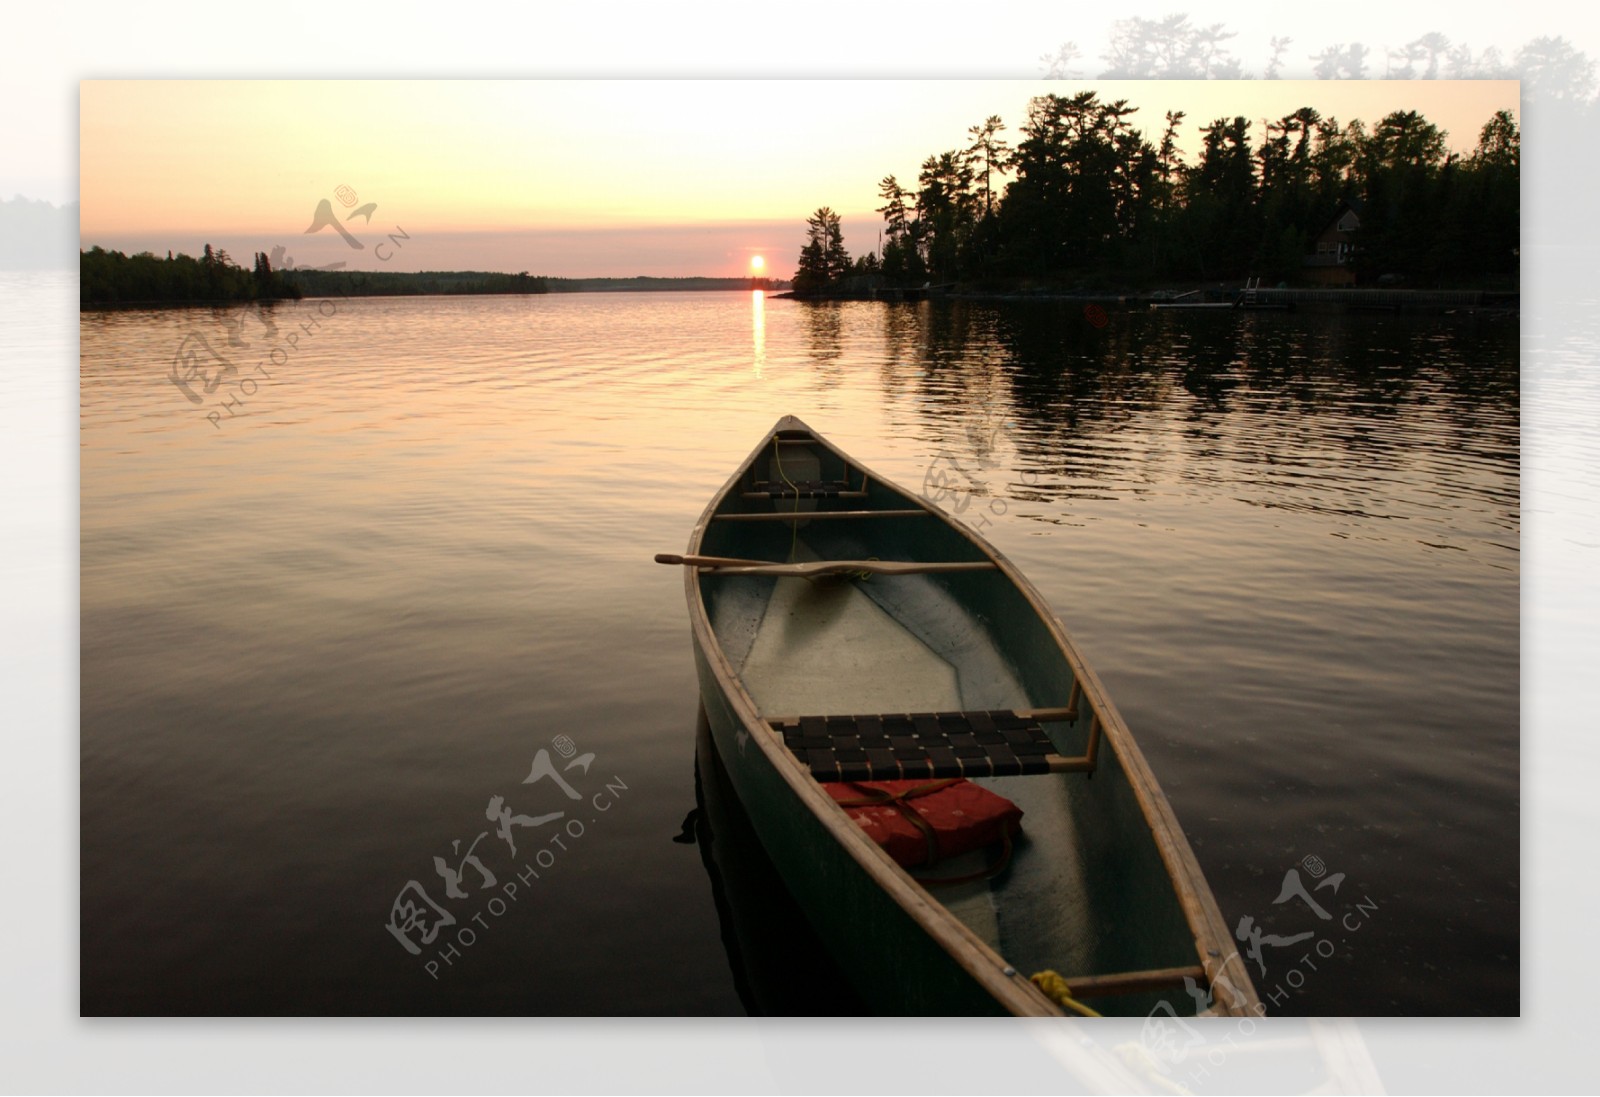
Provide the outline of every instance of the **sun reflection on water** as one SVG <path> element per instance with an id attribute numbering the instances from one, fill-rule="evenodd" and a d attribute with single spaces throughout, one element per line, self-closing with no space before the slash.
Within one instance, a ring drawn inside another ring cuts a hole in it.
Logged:
<path id="1" fill-rule="evenodd" d="M 765 291 L 757 289 L 751 291 L 752 307 L 753 371 L 755 377 L 759 379 L 763 376 L 766 356 L 765 309 Z"/>

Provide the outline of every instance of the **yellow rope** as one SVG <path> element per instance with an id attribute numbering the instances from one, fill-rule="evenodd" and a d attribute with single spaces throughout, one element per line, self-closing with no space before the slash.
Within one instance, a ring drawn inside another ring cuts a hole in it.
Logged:
<path id="1" fill-rule="evenodd" d="M 794 513 L 796 517 L 791 523 L 792 534 L 791 545 L 788 556 L 788 562 L 794 562 L 797 547 L 798 533 L 798 519 L 800 498 L 798 487 L 787 476 L 782 467 L 781 456 L 781 446 L 777 435 L 773 436 L 773 451 L 775 466 L 782 481 L 794 491 Z"/>
<path id="2" fill-rule="evenodd" d="M 870 581 L 872 577 L 873 573 L 867 570 L 845 573 L 851 576 L 862 582 Z M 871 561 L 876 561 L 880 559 L 877 555 L 866 558 Z"/>
<path id="3" fill-rule="evenodd" d="M 773 435 L 774 464 L 780 478 L 794 493 L 794 519 L 791 523 L 792 537 L 787 562 L 794 562 L 797 548 L 798 536 L 798 521 L 800 496 L 798 487 L 788 477 L 782 466 L 781 457 L 781 448 L 777 435 Z M 867 571 L 845 573 L 861 581 L 871 580 L 872 573 Z M 879 560 L 877 556 L 871 556 L 869 560 Z M 863 491 L 865 488 L 865 474 L 863 474 Z M 808 581 L 814 581 L 814 577 L 807 576 Z M 848 467 L 845 474 L 848 478 Z"/>
<path id="4" fill-rule="evenodd" d="M 1065 1009 L 1090 1017 L 1098 1017 L 1103 1016 L 1089 1007 L 1084 1005 L 1071 996 L 1071 990 L 1063 976 L 1053 970 L 1046 970 L 1032 975 L 1029 980 L 1035 985 L 1050 999 Z"/>

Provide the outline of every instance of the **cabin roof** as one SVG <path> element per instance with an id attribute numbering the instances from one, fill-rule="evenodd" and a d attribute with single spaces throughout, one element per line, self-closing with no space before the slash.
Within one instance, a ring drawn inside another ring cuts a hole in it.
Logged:
<path id="1" fill-rule="evenodd" d="M 1358 197 L 1347 197 L 1341 198 L 1331 213 L 1320 225 L 1313 238 L 1320 237 L 1334 227 L 1338 221 L 1347 211 L 1356 213 L 1358 217 L 1364 213 L 1364 201 Z"/>

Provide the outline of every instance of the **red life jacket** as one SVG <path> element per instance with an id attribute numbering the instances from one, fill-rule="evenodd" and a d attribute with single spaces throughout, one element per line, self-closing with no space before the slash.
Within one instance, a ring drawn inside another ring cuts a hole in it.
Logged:
<path id="1" fill-rule="evenodd" d="M 858 826 L 904 868 L 921 867 L 1009 838 L 1019 831 L 1023 811 L 1009 800 L 963 778 L 825 783 L 825 787 Z"/>

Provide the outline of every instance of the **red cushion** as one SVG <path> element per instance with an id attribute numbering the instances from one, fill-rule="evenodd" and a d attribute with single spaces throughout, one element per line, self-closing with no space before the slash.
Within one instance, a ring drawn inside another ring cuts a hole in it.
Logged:
<path id="1" fill-rule="evenodd" d="M 940 780 L 913 779 L 909 780 L 829 783 L 823 785 L 854 821 L 902 867 L 924 866 L 994 843 L 1019 830 L 1023 811 L 1006 798 L 964 779 Z M 931 829 L 935 851 L 930 859 L 929 832 L 909 819 L 906 812 L 914 812 Z"/>

